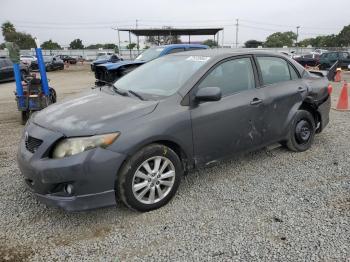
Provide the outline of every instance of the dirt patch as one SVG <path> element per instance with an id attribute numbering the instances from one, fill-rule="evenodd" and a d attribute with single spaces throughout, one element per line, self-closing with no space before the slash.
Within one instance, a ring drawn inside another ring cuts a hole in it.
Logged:
<path id="1" fill-rule="evenodd" d="M 0 261 L 3 262 L 16 262 L 29 261 L 30 257 L 33 256 L 34 252 L 31 248 L 23 246 L 9 247 L 5 246 L 2 244 L 0 244 Z"/>
<path id="2" fill-rule="evenodd" d="M 57 237 L 52 240 L 56 245 L 63 246 L 67 246 L 75 242 L 80 241 L 96 239 L 100 239 L 103 238 L 109 234 L 111 230 L 111 227 L 107 226 L 99 226 L 101 227 L 93 228 L 89 231 L 83 232 L 77 235 L 72 235 L 68 237 L 66 235 Z"/>

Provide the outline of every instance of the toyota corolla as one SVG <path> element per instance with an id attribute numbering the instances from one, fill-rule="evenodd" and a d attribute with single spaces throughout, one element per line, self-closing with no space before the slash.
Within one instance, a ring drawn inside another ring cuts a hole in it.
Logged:
<path id="1" fill-rule="evenodd" d="M 39 200 L 49 205 L 57 206 L 69 211 L 76 211 L 112 205 L 119 199 L 127 206 L 137 211 L 149 211 L 165 205 L 176 193 L 182 176 L 190 170 L 210 164 L 237 154 L 255 150 L 274 143 L 280 143 L 293 151 L 304 151 L 310 148 L 316 134 L 322 131 L 328 123 L 330 107 L 330 89 L 326 78 L 306 71 L 292 59 L 280 54 L 254 51 L 244 52 L 229 50 L 204 50 L 180 53 L 159 58 L 140 67 L 117 81 L 113 85 L 96 88 L 78 96 L 51 106 L 33 116 L 26 125 L 19 147 L 18 164 L 28 186 Z"/>

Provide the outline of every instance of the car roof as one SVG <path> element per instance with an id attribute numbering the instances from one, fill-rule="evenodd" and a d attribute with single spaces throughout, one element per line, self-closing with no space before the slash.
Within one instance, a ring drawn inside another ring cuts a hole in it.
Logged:
<path id="1" fill-rule="evenodd" d="M 157 47 L 160 48 L 186 48 L 191 47 L 207 49 L 208 47 L 209 46 L 198 44 L 168 44 L 170 45 L 166 45 L 156 46 L 157 49 Z"/>
<path id="2" fill-rule="evenodd" d="M 257 55 L 261 54 L 264 55 L 277 56 L 285 58 L 287 56 L 286 55 L 279 52 L 274 52 L 262 50 L 252 50 L 242 49 L 222 48 L 216 48 L 212 49 L 208 49 L 198 50 L 188 51 L 184 53 L 182 52 L 173 54 L 171 55 L 187 56 L 191 55 L 202 56 L 206 56 L 214 58 L 218 57 L 218 58 L 234 56 L 245 55 L 253 55 L 253 54 Z"/>

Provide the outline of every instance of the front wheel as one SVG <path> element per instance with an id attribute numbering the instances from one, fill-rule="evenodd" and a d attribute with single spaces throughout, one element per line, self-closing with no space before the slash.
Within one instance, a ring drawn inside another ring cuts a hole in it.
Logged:
<path id="1" fill-rule="evenodd" d="M 182 164 L 178 156 L 173 150 L 166 146 L 158 144 L 152 144 L 142 149 L 138 152 L 125 163 L 118 176 L 117 180 L 116 189 L 120 198 L 124 203 L 128 207 L 135 210 L 144 212 L 153 210 L 161 207 L 168 203 L 175 194 L 180 183 L 183 172 Z"/>
<path id="2" fill-rule="evenodd" d="M 30 112 L 28 111 L 21 111 L 21 124 L 24 125 L 25 125 L 30 116 Z"/>
<path id="3" fill-rule="evenodd" d="M 302 152 L 307 150 L 311 147 L 315 134 L 315 122 L 314 118 L 310 112 L 303 110 L 298 110 L 295 116 L 293 123 L 291 127 L 289 138 L 286 143 L 286 146 L 291 150 L 297 152 Z"/>

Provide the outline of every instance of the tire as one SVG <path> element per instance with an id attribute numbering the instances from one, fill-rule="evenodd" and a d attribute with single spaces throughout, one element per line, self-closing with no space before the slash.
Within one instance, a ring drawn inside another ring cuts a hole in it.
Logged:
<path id="1" fill-rule="evenodd" d="M 169 202 L 175 194 L 180 183 L 183 173 L 183 168 L 179 157 L 173 150 L 166 146 L 158 144 L 152 144 L 145 147 L 139 151 L 126 162 L 121 169 L 118 175 L 116 183 L 116 189 L 119 199 L 121 199 L 126 206 L 134 210 L 145 212 L 157 209 L 163 206 Z M 145 167 L 148 167 L 148 172 Z"/>
<path id="2" fill-rule="evenodd" d="M 51 104 L 56 103 L 57 99 L 57 95 L 55 89 L 51 88 L 49 88 L 50 93 L 49 98 L 50 98 L 50 102 Z"/>
<path id="3" fill-rule="evenodd" d="M 314 118 L 310 112 L 303 110 L 298 110 L 294 118 L 289 134 L 289 138 L 286 143 L 286 146 L 292 151 L 298 152 L 302 152 L 308 150 L 311 146 L 314 139 L 315 133 L 315 122 Z"/>
<path id="4" fill-rule="evenodd" d="M 30 116 L 30 113 L 27 111 L 21 111 L 21 124 L 24 125 L 25 125 Z"/>

